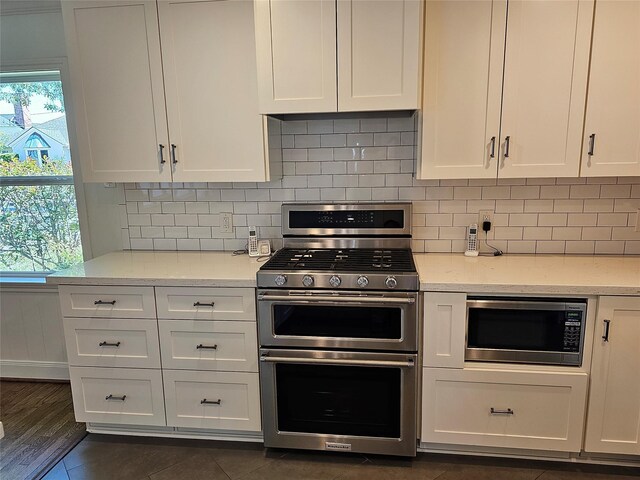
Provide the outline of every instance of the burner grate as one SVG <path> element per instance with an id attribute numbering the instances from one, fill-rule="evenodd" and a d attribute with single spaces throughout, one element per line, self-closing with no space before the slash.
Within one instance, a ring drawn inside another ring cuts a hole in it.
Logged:
<path id="1" fill-rule="evenodd" d="M 262 266 L 261 270 L 298 270 L 321 271 L 364 272 L 374 272 L 378 271 L 391 272 L 412 272 L 416 270 L 410 249 L 302 249 L 282 248 L 269 261 Z"/>

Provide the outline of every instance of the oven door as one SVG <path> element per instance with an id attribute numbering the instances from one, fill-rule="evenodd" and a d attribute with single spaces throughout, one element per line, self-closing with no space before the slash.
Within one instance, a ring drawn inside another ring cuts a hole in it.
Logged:
<path id="1" fill-rule="evenodd" d="M 402 354 L 260 349 L 260 365 L 264 442 L 267 447 L 312 449 L 409 456 L 416 456 L 416 354 Z"/>
<path id="2" fill-rule="evenodd" d="M 364 294 L 360 292 L 326 292 L 262 290 L 258 292 L 258 312 L 260 345 L 267 346 L 358 349 L 402 351 L 417 351 L 417 293 L 398 292 L 370 293 Z"/>

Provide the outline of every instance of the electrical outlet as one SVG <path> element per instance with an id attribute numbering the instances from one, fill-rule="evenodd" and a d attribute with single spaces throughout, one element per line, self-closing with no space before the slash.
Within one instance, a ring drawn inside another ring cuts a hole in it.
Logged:
<path id="1" fill-rule="evenodd" d="M 484 221 L 488 221 L 491 222 L 491 227 L 493 230 L 494 224 L 493 222 L 494 212 L 490 210 L 480 210 L 478 214 L 478 226 L 479 232 L 482 232 L 482 225 Z"/>
<path id="2" fill-rule="evenodd" d="M 220 231 L 223 233 L 232 233 L 233 231 L 233 226 L 232 213 L 225 212 L 227 213 L 220 213 Z"/>
<path id="3" fill-rule="evenodd" d="M 640 208 L 638 208 L 636 214 L 635 232 L 640 232 Z"/>

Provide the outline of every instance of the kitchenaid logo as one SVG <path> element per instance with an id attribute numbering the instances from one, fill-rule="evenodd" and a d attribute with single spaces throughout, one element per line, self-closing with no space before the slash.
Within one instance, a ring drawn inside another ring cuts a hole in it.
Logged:
<path id="1" fill-rule="evenodd" d="M 342 443 L 330 442 L 325 442 L 325 449 L 329 450 L 350 451 L 351 451 L 351 444 Z"/>

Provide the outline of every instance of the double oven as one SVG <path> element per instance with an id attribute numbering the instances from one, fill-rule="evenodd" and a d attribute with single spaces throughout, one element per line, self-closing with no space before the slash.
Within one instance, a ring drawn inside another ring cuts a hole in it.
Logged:
<path id="1" fill-rule="evenodd" d="M 360 248 L 351 243 L 342 247 L 340 242 L 319 243 L 316 236 L 304 247 L 297 238 L 294 247 L 287 248 L 286 226 L 290 218 L 298 218 L 302 211 L 306 223 L 329 222 L 340 225 L 341 221 L 369 224 L 381 213 L 354 215 L 350 207 L 360 213 L 369 206 L 332 206 L 284 205 L 285 246 L 259 274 L 257 295 L 260 349 L 260 373 L 265 446 L 412 456 L 416 455 L 417 361 L 419 317 L 417 279 L 410 250 L 396 247 L 408 245 L 405 236 L 395 236 L 392 249 L 386 241 Z M 385 208 L 400 208 L 401 220 L 397 226 L 389 224 L 383 234 L 392 235 L 395 228 L 406 228 L 411 206 L 391 204 Z"/>

